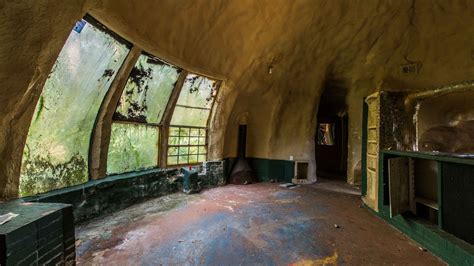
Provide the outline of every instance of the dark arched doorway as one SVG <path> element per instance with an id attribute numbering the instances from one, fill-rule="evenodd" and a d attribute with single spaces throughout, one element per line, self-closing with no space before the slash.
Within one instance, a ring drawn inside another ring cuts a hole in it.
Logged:
<path id="1" fill-rule="evenodd" d="M 315 150 L 315 154 L 317 169 L 317 176 L 327 179 L 340 180 L 346 180 L 347 164 L 347 149 L 348 127 L 348 120 L 346 104 L 346 90 L 342 85 L 335 81 L 330 81 L 325 84 L 324 92 L 321 97 L 317 117 L 317 127 L 315 139 L 316 146 Z"/>

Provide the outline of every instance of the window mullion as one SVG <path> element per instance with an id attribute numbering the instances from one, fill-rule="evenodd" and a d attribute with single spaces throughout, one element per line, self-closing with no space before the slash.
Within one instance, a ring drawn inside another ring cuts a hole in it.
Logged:
<path id="1" fill-rule="evenodd" d="M 179 95 L 184 84 L 186 77 L 188 73 L 186 70 L 182 70 L 171 95 L 166 108 L 163 115 L 161 123 L 162 125 L 160 135 L 160 156 L 159 154 L 160 167 L 164 168 L 167 164 L 168 144 L 169 131 L 170 123 L 174 109 L 177 103 Z M 179 153 L 178 155 L 178 161 L 179 159 Z"/>
<path id="2" fill-rule="evenodd" d="M 132 47 L 125 60 L 119 70 L 108 91 L 101 104 L 99 111 L 91 137 L 91 143 L 89 151 L 89 179 L 98 179 L 106 176 L 108 149 L 111 137 L 112 118 L 123 91 L 129 75 L 139 56 L 142 50 L 137 47 Z"/>

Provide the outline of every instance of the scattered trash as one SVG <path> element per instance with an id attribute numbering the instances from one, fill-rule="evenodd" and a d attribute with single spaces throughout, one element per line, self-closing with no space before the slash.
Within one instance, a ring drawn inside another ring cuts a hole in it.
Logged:
<path id="1" fill-rule="evenodd" d="M 281 184 L 278 186 L 287 188 L 291 189 L 295 188 L 300 186 L 301 185 L 297 185 L 292 183 L 284 183 L 286 184 Z"/>
<path id="2" fill-rule="evenodd" d="M 184 240 L 178 240 L 179 243 L 184 242 Z"/>
<path id="3" fill-rule="evenodd" d="M 340 228 L 341 227 L 337 224 L 334 224 L 335 229 L 336 228 Z"/>
<path id="4" fill-rule="evenodd" d="M 9 212 L 9 213 L 2 215 L 0 215 L 0 225 L 2 225 L 8 222 L 19 215 L 20 214 L 14 214 L 16 213 Z"/>
<path id="5" fill-rule="evenodd" d="M 270 179 L 271 184 L 272 183 L 275 183 L 277 181 L 274 179 Z"/>
<path id="6" fill-rule="evenodd" d="M 426 249 L 420 246 L 419 245 L 419 250 L 422 251 L 426 251 Z"/>

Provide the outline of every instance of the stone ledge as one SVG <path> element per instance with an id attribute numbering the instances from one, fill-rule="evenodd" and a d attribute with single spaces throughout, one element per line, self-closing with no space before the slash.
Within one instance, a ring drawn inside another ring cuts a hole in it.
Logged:
<path id="1" fill-rule="evenodd" d="M 83 222 L 102 215 L 112 213 L 118 210 L 126 208 L 134 204 L 145 201 L 149 199 L 162 196 L 181 191 L 182 185 L 182 178 L 178 177 L 179 169 L 149 169 L 135 172 L 113 175 L 97 180 L 91 180 L 83 184 L 56 190 L 33 196 L 22 198 L 22 200 L 27 202 L 64 203 L 72 205 L 74 213 L 74 223 Z M 212 161 L 204 163 L 205 173 L 198 176 L 202 184 L 202 188 L 209 188 L 222 185 L 225 185 L 224 161 Z"/>

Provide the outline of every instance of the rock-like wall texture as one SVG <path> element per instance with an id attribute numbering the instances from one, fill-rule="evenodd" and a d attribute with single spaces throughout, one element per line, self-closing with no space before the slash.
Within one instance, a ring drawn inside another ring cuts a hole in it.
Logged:
<path id="1" fill-rule="evenodd" d="M 340 80 L 348 89 L 349 136 L 348 179 L 351 183 L 358 178 L 353 175 L 360 160 L 362 98 L 375 90 L 403 90 L 433 87 L 471 79 L 474 73 L 474 28 L 471 24 L 474 16 L 474 2 L 467 0 L 402 0 L 398 1 L 372 0 L 359 1 L 339 0 L 330 1 L 322 0 L 235 0 L 193 1 L 181 0 L 139 1 L 117 0 L 23 1 L 0 1 L 0 34 L 2 41 L 0 48 L 0 156 L 0 189 L 2 198 L 15 197 L 22 151 L 31 116 L 42 86 L 74 22 L 87 12 L 116 32 L 139 47 L 178 66 L 224 80 L 224 85 L 219 93 L 212 118 L 210 159 L 236 155 L 237 119 L 248 112 L 248 156 L 281 159 L 295 158 L 312 161 L 311 170 L 315 175 L 314 142 L 317 109 L 324 82 L 328 78 Z M 421 62 L 419 74 L 402 75 L 400 66 L 412 62 Z M 269 65 L 274 67 L 269 75 Z"/>

